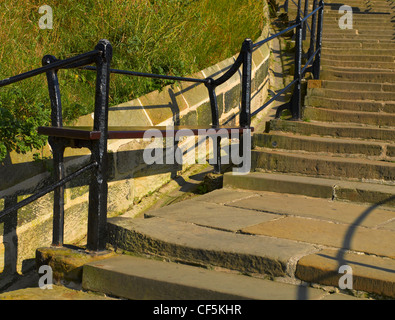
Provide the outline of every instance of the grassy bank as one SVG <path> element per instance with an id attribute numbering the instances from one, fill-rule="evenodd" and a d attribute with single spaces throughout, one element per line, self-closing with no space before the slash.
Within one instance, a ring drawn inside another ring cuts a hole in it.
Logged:
<path id="1" fill-rule="evenodd" d="M 43 1 L 25 0 L 3 0 L 0 7 L 0 79 L 41 66 L 41 58 L 46 54 L 51 54 L 59 58 L 64 58 L 84 52 L 92 50 L 100 38 L 107 38 L 114 46 L 114 57 L 112 65 L 114 68 L 173 75 L 188 75 L 218 62 L 238 52 L 242 42 L 246 38 L 254 39 L 259 36 L 264 23 L 263 18 L 263 1 L 249 0 L 143 0 L 84 1 L 56 0 L 44 2 L 53 9 L 53 29 L 40 29 L 38 23 L 40 18 L 39 7 L 43 5 Z M 35 127 L 49 122 L 50 109 L 45 74 L 8 87 L 0 88 L 0 161 L 8 150 L 26 151 L 33 147 L 38 147 L 44 142 L 35 133 Z M 95 74 L 88 71 L 70 70 L 63 70 L 59 73 L 65 121 L 74 119 L 93 110 Z M 113 75 L 111 85 L 110 105 L 115 105 L 135 98 L 168 84 L 164 81 Z"/>

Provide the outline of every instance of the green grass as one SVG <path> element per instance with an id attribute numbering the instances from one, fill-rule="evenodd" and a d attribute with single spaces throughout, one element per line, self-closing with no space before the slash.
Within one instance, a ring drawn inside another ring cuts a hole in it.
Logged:
<path id="1" fill-rule="evenodd" d="M 38 11 L 44 3 L 40 0 L 2 0 L 0 7 L 0 73 L 1 79 L 41 66 L 41 60 L 44 55 L 51 54 L 61 59 L 92 50 L 99 40 L 105 38 L 112 43 L 114 56 L 112 64 L 113 68 L 182 76 L 191 74 L 236 54 L 245 38 L 256 39 L 260 34 L 265 22 L 263 16 L 264 0 L 133 0 L 92 1 L 51 0 L 44 2 L 53 8 L 53 29 L 40 29 L 37 24 L 41 16 Z M 0 130 L 0 162 L 7 152 L 14 150 L 23 153 L 46 142 L 35 134 L 35 127 L 49 123 L 50 109 L 45 74 L 7 87 L 0 88 Z M 66 122 L 93 111 L 95 75 L 93 72 L 77 70 L 60 70 L 59 74 L 62 98 L 63 115 Z M 170 83 L 160 80 L 113 75 L 110 87 L 110 105 L 116 105 L 161 88 Z"/>

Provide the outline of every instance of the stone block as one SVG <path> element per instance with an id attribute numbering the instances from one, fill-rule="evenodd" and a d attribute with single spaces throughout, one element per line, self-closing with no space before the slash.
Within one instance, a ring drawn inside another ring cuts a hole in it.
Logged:
<path id="1" fill-rule="evenodd" d="M 61 284 L 80 284 L 82 281 L 82 271 L 83 265 L 95 261 L 106 259 L 114 255 L 114 253 L 106 251 L 100 254 L 90 253 L 79 248 L 55 247 L 43 247 L 36 250 L 36 264 L 37 270 L 41 265 L 46 265 L 52 268 L 54 282 Z"/>

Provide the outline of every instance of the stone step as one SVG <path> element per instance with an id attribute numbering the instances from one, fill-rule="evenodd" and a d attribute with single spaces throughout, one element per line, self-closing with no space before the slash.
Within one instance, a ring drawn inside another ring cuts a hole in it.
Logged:
<path id="1" fill-rule="evenodd" d="M 332 37 L 336 39 L 337 38 L 347 37 L 351 36 L 362 37 L 366 37 L 367 39 L 378 40 L 382 38 L 380 37 L 387 38 L 389 39 L 387 40 L 393 40 L 394 38 L 393 32 L 391 29 L 386 31 L 382 29 L 383 30 L 373 30 L 365 29 L 367 30 L 351 29 L 340 29 L 338 26 L 333 28 L 329 27 L 325 29 L 325 31 L 322 36 L 323 36 L 323 39 Z"/>
<path id="2" fill-rule="evenodd" d="M 346 91 L 346 90 L 351 91 L 358 91 L 358 90 L 378 92 L 393 93 L 395 92 L 395 84 L 383 83 L 373 83 L 359 82 L 341 81 L 337 81 L 323 80 L 319 82 L 320 88 L 331 89 Z M 314 80 L 308 83 L 314 83 Z"/>
<path id="3" fill-rule="evenodd" d="M 354 39 L 347 39 L 335 38 L 331 40 L 324 37 L 322 41 L 325 45 L 326 43 L 331 44 L 333 44 L 337 42 L 340 44 L 349 44 L 354 47 L 358 45 L 365 45 L 374 46 L 382 44 L 389 45 L 395 45 L 395 41 L 391 40 L 387 40 L 369 39 L 368 37 L 364 36 L 359 36 L 358 34 L 358 37 Z"/>
<path id="4" fill-rule="evenodd" d="M 211 270 L 183 264 L 131 256 L 121 255 L 101 262 L 84 265 L 83 276 L 83 288 L 90 291 L 104 293 L 109 295 L 131 300 L 243 300 L 247 299 L 260 300 L 298 300 L 298 287 L 294 285 L 237 274 Z M 308 299 L 322 299 L 330 295 L 323 290 L 308 288 Z M 205 305 L 195 305 L 200 308 L 195 310 L 189 309 L 181 312 L 179 316 L 187 318 L 192 315 L 206 312 Z M 242 310 L 240 305 L 228 307 L 228 314 L 246 314 L 246 310 Z"/>
<path id="5" fill-rule="evenodd" d="M 283 151 L 264 148 L 257 148 L 251 151 L 251 169 L 257 171 L 261 170 L 280 173 L 299 174 L 316 177 L 321 177 L 345 179 L 354 179 L 358 181 L 369 180 L 389 183 L 395 181 L 395 163 L 364 159 L 317 155 L 312 153 Z"/>
<path id="6" fill-rule="evenodd" d="M 348 58 L 343 61 L 339 61 L 323 58 L 321 58 L 321 64 L 324 68 L 324 70 L 326 66 L 330 67 L 334 65 L 337 67 L 346 68 L 354 68 L 361 69 L 359 68 L 374 69 L 395 70 L 395 63 L 393 62 L 370 61 L 351 61 L 350 62 L 351 58 Z"/>
<path id="7" fill-rule="evenodd" d="M 362 42 L 354 41 L 350 41 L 344 40 L 334 41 L 324 40 L 322 43 L 323 48 L 336 48 L 340 49 L 345 48 L 359 49 L 357 48 L 365 49 L 369 49 L 373 47 L 375 49 L 390 49 L 394 50 L 395 48 L 395 42 L 388 42 L 380 41 L 379 43 L 375 42 L 367 41 Z"/>
<path id="8" fill-rule="evenodd" d="M 358 30 L 358 32 L 362 31 L 367 32 L 371 32 L 376 31 L 380 33 L 380 34 L 385 33 L 393 33 L 393 25 L 389 24 L 371 23 L 353 23 L 353 29 L 350 30 Z M 332 32 L 340 29 L 340 28 L 337 22 L 324 22 L 323 25 L 323 32 Z"/>
<path id="9" fill-rule="evenodd" d="M 345 33 L 341 32 L 337 33 L 333 32 L 331 33 L 325 32 L 323 35 L 323 41 L 335 41 L 339 40 L 356 41 L 362 41 L 364 40 L 370 42 L 386 41 L 390 41 L 395 37 L 391 34 L 380 34 L 378 35 L 373 33 L 369 34 L 356 34 L 355 32 L 351 33 Z"/>
<path id="10" fill-rule="evenodd" d="M 333 155 L 333 154 L 351 157 L 361 157 L 376 160 L 380 160 L 395 161 L 393 157 L 392 151 L 395 147 L 395 144 L 391 144 L 384 142 L 361 141 L 352 139 L 346 139 L 325 137 L 305 136 L 295 134 L 276 131 L 273 131 L 269 133 L 255 133 L 253 137 L 253 145 L 258 147 L 269 148 L 279 150 L 303 151 L 316 153 Z"/>
<path id="11" fill-rule="evenodd" d="M 364 23 L 375 25 L 377 25 L 380 23 L 392 25 L 394 22 L 394 17 L 390 14 L 373 15 L 363 14 L 353 14 L 352 21 L 348 21 L 343 18 L 344 14 L 326 14 L 326 16 L 324 12 L 324 24 L 337 24 L 340 22 L 349 23 L 352 27 L 360 25 Z M 309 19 L 309 23 L 312 21 Z"/>
<path id="12" fill-rule="evenodd" d="M 306 106 L 320 107 L 335 110 L 348 110 L 352 111 L 373 112 L 378 112 L 395 113 L 395 102 L 381 102 L 361 100 L 356 100 L 336 99 L 323 97 L 313 96 L 306 96 L 304 102 Z"/>
<path id="13" fill-rule="evenodd" d="M 308 90 L 307 94 L 310 96 L 314 96 L 331 98 L 353 100 L 351 99 L 360 100 L 365 100 L 386 101 L 390 101 L 395 102 L 395 96 L 394 92 L 388 91 L 366 91 L 358 90 L 358 91 L 354 89 L 348 90 L 348 88 L 345 88 L 342 90 L 335 88 L 313 88 Z M 395 86 L 393 84 L 390 88 Z"/>
<path id="14" fill-rule="evenodd" d="M 231 188 L 260 191 L 269 191 L 279 193 L 294 194 L 326 199 L 336 201 L 348 201 L 356 203 L 364 203 L 375 204 L 379 203 L 384 207 L 395 208 L 395 190 L 394 186 L 374 183 L 349 181 L 324 178 L 308 177 L 308 176 L 273 173 L 254 172 L 244 175 L 236 175 L 230 172 L 224 174 L 224 178 L 223 182 L 224 188 Z"/>
<path id="15" fill-rule="evenodd" d="M 391 128 L 395 129 L 395 114 L 391 114 L 380 112 L 366 112 L 358 111 L 360 112 L 345 110 L 334 110 L 322 108 L 312 107 L 304 107 L 304 118 L 309 120 L 313 120 L 325 122 L 335 122 L 347 124 L 349 123 L 354 124 L 364 124 L 372 126 L 385 127 Z"/>
<path id="16" fill-rule="evenodd" d="M 342 138 L 348 138 L 364 140 L 366 139 L 387 141 L 392 144 L 395 140 L 395 129 L 387 128 L 380 128 L 372 126 L 353 125 L 351 124 L 343 125 L 339 123 L 330 123 L 314 121 L 309 122 L 303 121 L 290 121 L 277 119 L 275 120 L 271 120 L 267 124 L 266 132 L 275 131 L 279 131 L 296 133 L 302 135 L 309 135 L 326 136 Z"/>
<path id="17" fill-rule="evenodd" d="M 168 212 L 169 208 L 175 214 L 179 214 L 180 210 L 184 213 L 184 219 L 155 217 L 143 219 L 120 217 L 108 219 L 108 235 L 109 243 L 118 250 L 124 250 L 131 253 L 146 254 L 169 258 L 173 260 L 196 265 L 220 267 L 250 274 L 268 274 L 274 277 L 279 277 L 287 275 L 287 265 L 294 256 L 301 255 L 311 252 L 314 248 L 307 244 L 302 244 L 287 240 L 255 237 L 235 232 L 229 232 L 229 228 L 238 230 L 248 226 L 274 218 L 273 214 L 260 214 L 250 210 L 236 209 L 231 211 L 227 208 L 218 204 L 187 200 L 181 203 L 170 205 L 161 209 L 160 212 Z M 188 207 L 187 216 L 185 211 L 186 205 Z M 188 218 L 193 212 L 195 217 Z M 219 215 L 212 214 L 219 211 Z M 226 218 L 230 214 L 233 218 Z"/>
<path id="18" fill-rule="evenodd" d="M 337 34 L 342 35 L 355 34 L 364 36 L 368 36 L 369 38 L 373 38 L 376 34 L 380 36 L 386 35 L 387 36 L 393 37 L 394 33 L 393 28 L 386 26 L 381 27 L 383 28 L 373 26 L 370 28 L 363 26 L 362 25 L 357 27 L 355 26 L 351 29 L 343 29 L 339 28 L 339 26 L 335 24 L 330 24 L 332 25 L 326 25 L 324 28 L 323 37 L 324 37 L 328 34 Z"/>
<path id="19" fill-rule="evenodd" d="M 365 71 L 362 69 L 357 69 L 353 70 L 350 68 L 340 68 L 326 67 L 326 69 L 322 70 L 320 74 L 320 78 L 324 80 L 354 81 L 355 82 L 368 82 L 381 83 L 379 82 L 386 83 L 384 82 L 391 83 L 395 83 L 395 73 L 388 71 L 381 71 L 383 72 L 378 71 L 374 72 L 375 71 Z M 364 70 L 369 70 L 368 68 Z"/>
<path id="20" fill-rule="evenodd" d="M 356 55 L 360 56 L 362 55 L 366 56 L 367 55 L 380 56 L 384 55 L 385 56 L 395 56 L 395 50 L 391 49 L 386 49 L 364 48 L 335 48 L 323 47 L 322 50 L 323 56 L 327 55 L 349 55 L 351 56 Z"/>
<path id="21" fill-rule="evenodd" d="M 138 261 L 136 265 L 121 266 L 119 261 L 114 265 L 108 264 L 104 261 L 93 264 L 95 276 L 104 269 L 105 275 L 95 282 L 99 285 L 119 281 L 128 288 L 124 294 L 135 291 L 148 292 L 143 289 L 152 286 L 147 297 L 155 291 L 161 298 L 167 290 L 171 298 L 178 291 L 184 292 L 185 287 L 189 287 L 189 293 L 181 293 L 185 297 L 193 296 L 196 300 L 195 287 L 202 290 L 224 294 L 224 286 L 214 280 L 214 276 L 222 277 L 212 270 L 202 270 L 196 266 L 208 266 L 216 271 L 221 267 L 251 275 L 250 279 L 258 283 L 257 275 L 269 275 L 274 281 L 270 283 L 262 282 L 260 287 L 263 296 L 267 285 L 272 285 L 273 297 L 277 294 L 276 281 L 293 280 L 298 290 L 306 289 L 310 286 L 301 287 L 294 275 L 304 278 L 307 267 L 311 267 L 313 275 L 323 271 L 324 265 L 314 263 L 314 257 L 319 256 L 330 257 L 329 249 L 340 254 L 334 257 L 336 262 L 344 262 L 342 253 L 348 250 L 353 253 L 352 259 L 347 255 L 354 268 L 368 255 L 376 257 L 369 265 L 375 270 L 374 266 L 385 267 L 380 271 L 385 271 L 385 278 L 373 271 L 368 275 L 357 268 L 354 276 L 363 278 L 362 283 L 355 281 L 353 289 L 368 288 L 369 292 L 393 296 L 393 265 L 395 234 L 391 224 L 394 212 L 390 209 L 376 206 L 349 203 L 289 194 L 283 194 L 235 189 L 221 189 L 196 198 L 148 212 L 150 218 L 136 219 L 123 217 L 111 218 L 108 224 L 110 244 L 117 248 L 136 254 L 142 253 L 152 255 L 162 259 L 192 264 L 184 274 L 184 265 L 177 265 L 162 261 L 155 261 L 155 266 L 149 262 Z M 241 284 L 227 286 L 235 291 L 239 287 L 244 288 L 243 282 L 244 276 L 239 275 L 234 281 Z M 306 296 L 312 299 L 311 293 L 320 300 L 322 292 L 314 290 Z M 251 283 L 250 295 L 255 294 L 255 286 Z M 137 281 L 149 281 L 150 285 L 142 285 Z M 120 274 L 125 274 L 127 278 L 120 279 Z M 337 282 L 341 275 L 337 271 Z M 361 257 L 355 260 L 353 255 Z M 238 293 L 247 291 L 239 289 Z"/>

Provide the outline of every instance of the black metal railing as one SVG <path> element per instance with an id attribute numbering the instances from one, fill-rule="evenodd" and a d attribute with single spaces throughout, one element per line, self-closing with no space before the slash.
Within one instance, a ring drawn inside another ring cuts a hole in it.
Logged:
<path id="1" fill-rule="evenodd" d="M 242 66 L 241 93 L 241 107 L 239 117 L 239 127 L 250 130 L 251 117 L 257 114 L 284 93 L 294 87 L 290 101 L 277 109 L 277 118 L 284 109 L 289 109 L 293 120 L 301 120 L 301 82 L 306 72 L 310 71 L 315 79 L 319 78 L 324 0 L 314 0 L 312 12 L 307 13 L 309 0 L 305 0 L 304 18 L 301 14 L 301 0 L 297 4 L 297 15 L 295 21 L 291 21 L 291 26 L 255 44 L 249 39 L 244 40 L 239 54 L 233 65 L 221 76 L 216 79 L 210 77 L 203 79 L 154 74 L 114 69 L 110 68 L 112 57 L 112 46 L 107 40 L 101 40 L 93 51 L 63 60 L 59 60 L 49 55 L 45 56 L 42 61 L 43 66 L 28 72 L 9 78 L 0 81 L 0 87 L 8 85 L 46 72 L 51 108 L 51 121 L 52 127 L 59 128 L 63 126 L 61 101 L 58 73 L 58 69 L 81 68 L 96 72 L 95 105 L 93 131 L 100 133 L 99 138 L 94 140 L 72 139 L 65 137 L 50 136 L 48 140 L 53 152 L 54 172 L 54 183 L 44 188 L 38 192 L 13 206 L 5 209 L 0 213 L 0 219 L 50 192 L 54 191 L 53 237 L 52 244 L 56 246 L 63 246 L 64 224 L 64 198 L 65 184 L 85 172 L 91 171 L 91 179 L 89 185 L 89 198 L 87 244 L 87 250 L 102 251 L 106 246 L 107 202 L 108 187 L 107 182 L 108 159 L 107 155 L 109 83 L 111 73 L 133 76 L 146 77 L 188 82 L 203 83 L 207 88 L 211 108 L 212 122 L 213 127 L 220 125 L 216 93 L 216 88 L 231 78 Z M 251 113 L 251 89 L 252 55 L 255 49 L 295 28 L 295 71 L 293 81 L 286 86 L 260 107 Z M 66 147 L 88 147 L 91 152 L 91 160 L 89 164 L 67 176 L 65 172 L 63 155 Z M 311 36 L 306 65 L 302 67 L 303 37 L 310 16 L 313 24 L 309 28 Z M 220 146 L 220 137 L 218 135 L 215 153 L 217 159 L 215 170 L 219 172 L 221 167 Z M 288 11 L 288 0 L 283 4 Z"/>

